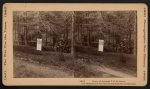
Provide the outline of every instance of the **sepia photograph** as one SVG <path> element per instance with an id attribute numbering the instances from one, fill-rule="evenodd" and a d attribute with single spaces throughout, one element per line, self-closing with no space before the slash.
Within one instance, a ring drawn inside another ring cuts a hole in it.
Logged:
<path id="1" fill-rule="evenodd" d="M 115 77 L 124 78 L 135 77 L 137 76 L 136 41 L 136 31 L 137 21 L 136 23 L 137 11 L 127 11 L 14 11 L 13 14 L 13 57 L 14 77 L 17 78 L 43 77 L 48 78 L 71 78 L 69 77 L 78 78 L 106 78 L 110 77 L 111 78 Z"/>
<path id="2" fill-rule="evenodd" d="M 3 5 L 3 46 L 3 68 L 2 72 L 3 82 L 4 85 L 13 85 L 22 86 L 27 85 L 66 86 L 145 86 L 147 83 L 147 53 L 148 41 L 147 35 L 148 27 L 147 6 L 141 3 L 139 4 L 96 4 L 88 3 L 84 4 L 78 3 L 79 4 L 68 3 L 70 4 L 62 3 L 49 3 L 51 4 L 46 3 L 44 4 L 40 3 L 36 4 L 28 3 L 7 3 Z"/>

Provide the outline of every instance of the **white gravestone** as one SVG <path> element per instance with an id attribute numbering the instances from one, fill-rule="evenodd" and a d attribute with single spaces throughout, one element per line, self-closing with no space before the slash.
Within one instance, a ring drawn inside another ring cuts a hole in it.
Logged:
<path id="1" fill-rule="evenodd" d="M 99 40 L 99 42 L 98 51 L 99 51 L 103 52 L 104 42 L 104 40 Z"/>
<path id="2" fill-rule="evenodd" d="M 37 42 L 37 50 L 40 50 L 41 52 L 42 48 L 42 39 L 39 39 L 38 37 Z"/>

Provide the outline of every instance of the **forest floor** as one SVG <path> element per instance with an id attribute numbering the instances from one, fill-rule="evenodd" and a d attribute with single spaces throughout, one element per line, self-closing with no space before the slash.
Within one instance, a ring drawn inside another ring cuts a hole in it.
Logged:
<path id="1" fill-rule="evenodd" d="M 92 55 L 90 55 L 90 58 L 88 54 L 79 53 L 77 54 L 78 56 L 73 60 L 70 54 L 65 54 L 65 53 L 62 55 L 59 53 L 54 52 L 42 51 L 42 54 L 38 54 L 30 53 L 19 51 L 14 51 L 14 77 L 22 77 L 27 78 L 32 77 L 53 78 L 64 78 L 77 77 L 75 78 L 82 77 L 97 77 L 101 78 L 101 77 L 105 78 L 110 77 L 127 77 L 125 78 L 132 77 L 136 77 L 136 69 L 125 65 L 123 65 L 112 60 L 112 57 L 109 56 L 110 59 L 111 57 L 111 62 L 107 60 L 103 57 Z"/>

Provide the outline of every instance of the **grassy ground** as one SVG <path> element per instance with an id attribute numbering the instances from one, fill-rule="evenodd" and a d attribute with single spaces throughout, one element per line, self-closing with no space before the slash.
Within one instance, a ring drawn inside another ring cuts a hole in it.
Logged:
<path id="1" fill-rule="evenodd" d="M 92 55 L 81 53 L 76 53 L 76 58 L 73 60 L 70 54 L 64 53 L 63 54 L 56 52 L 45 51 L 39 52 L 41 51 L 35 51 L 35 50 L 31 52 L 19 50 L 14 50 L 14 77 L 58 77 L 56 78 L 63 77 L 105 77 L 135 77 L 136 75 L 136 67 L 125 63 L 120 62 L 119 56 L 113 55 L 108 54 L 104 56 L 100 56 Z"/>
<path id="2" fill-rule="evenodd" d="M 32 78 L 36 78 L 40 77 L 45 78 L 49 77 L 56 78 L 54 77 L 58 78 L 65 77 L 63 78 L 68 77 L 66 78 L 71 77 L 73 77 L 73 72 L 65 69 L 66 68 L 60 68 L 56 66 L 49 65 L 45 65 L 38 63 L 33 62 L 29 62 L 22 60 L 19 59 L 18 61 L 18 59 L 13 62 L 15 62 L 14 65 L 15 63 L 14 68 L 14 77 L 18 77 L 21 78 L 25 77 L 30 78 L 28 77 Z"/>
<path id="3" fill-rule="evenodd" d="M 72 72 L 73 71 L 66 67 L 70 66 L 71 67 L 69 64 L 71 63 L 71 61 L 67 61 L 65 66 L 64 61 L 59 61 L 58 58 L 57 54 L 55 55 L 56 54 L 48 55 L 43 55 L 31 54 L 25 53 L 18 51 L 14 51 L 14 77 L 69 77 L 73 76 Z M 50 73 L 47 73 L 48 72 Z M 67 74 L 64 74 L 65 73 Z M 67 75 L 69 76 L 66 76 Z"/>

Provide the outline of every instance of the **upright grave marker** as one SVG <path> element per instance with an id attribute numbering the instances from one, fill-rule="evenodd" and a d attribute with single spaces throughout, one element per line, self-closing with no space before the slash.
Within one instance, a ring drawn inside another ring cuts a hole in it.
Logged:
<path id="1" fill-rule="evenodd" d="M 42 39 L 38 38 L 37 39 L 37 50 L 41 51 L 42 49 Z"/>
<path id="2" fill-rule="evenodd" d="M 99 51 L 103 52 L 104 44 L 104 40 L 99 40 L 99 42 L 98 51 Z"/>

